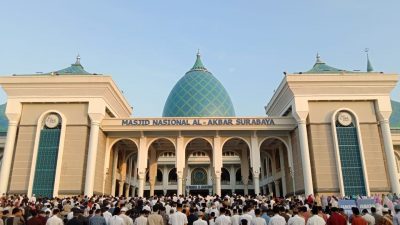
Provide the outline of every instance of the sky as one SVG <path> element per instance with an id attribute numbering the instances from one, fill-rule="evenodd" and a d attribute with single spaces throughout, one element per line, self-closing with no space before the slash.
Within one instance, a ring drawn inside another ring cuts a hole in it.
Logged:
<path id="1" fill-rule="evenodd" d="M 53 71 L 65 68 L 75 61 L 76 55 L 80 54 L 82 64 L 88 72 L 111 75 L 133 108 L 133 115 L 141 117 L 161 116 L 166 99 L 173 86 L 194 64 L 197 50 L 200 49 L 203 63 L 225 87 L 233 102 L 237 116 L 265 116 L 264 107 L 283 78 L 283 71 L 290 73 L 309 70 L 313 66 L 317 52 L 326 63 L 337 68 L 349 70 L 366 70 L 366 57 L 364 49 L 369 48 L 370 59 L 375 70 L 390 73 L 400 73 L 400 1 L 352 0 L 319 1 L 315 0 L 293 1 L 228 1 L 204 0 L 200 1 L 182 0 L 156 1 L 110 0 L 58 0 L 16 1 L 0 1 L 0 74 L 4 76 L 14 74 L 28 74 Z M 399 83 L 391 95 L 393 99 L 400 100 Z M 0 101 L 6 103 L 6 94 L 1 90 Z"/>

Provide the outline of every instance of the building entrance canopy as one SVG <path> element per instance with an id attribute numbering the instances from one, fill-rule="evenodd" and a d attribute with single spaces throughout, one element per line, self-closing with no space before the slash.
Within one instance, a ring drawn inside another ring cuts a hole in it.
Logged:
<path id="1" fill-rule="evenodd" d="M 158 118 L 132 118 L 104 119 L 102 122 L 102 127 L 104 131 L 146 131 L 169 130 L 167 131 L 176 130 L 292 130 L 296 125 L 295 119 L 288 117 L 211 117 L 207 118 L 201 117 L 195 118 L 197 117 L 160 117 Z"/>

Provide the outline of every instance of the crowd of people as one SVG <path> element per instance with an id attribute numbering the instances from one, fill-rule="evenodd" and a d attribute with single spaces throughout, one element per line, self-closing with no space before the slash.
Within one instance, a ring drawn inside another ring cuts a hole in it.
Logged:
<path id="1" fill-rule="evenodd" d="M 374 196 L 375 205 L 369 209 L 360 210 L 356 207 L 351 208 L 351 214 L 338 205 L 338 200 L 335 196 L 317 197 L 309 196 L 305 199 L 300 196 L 293 198 L 275 198 L 268 196 L 243 196 L 237 195 L 218 197 L 220 196 L 155 196 L 148 198 L 135 197 L 131 198 L 106 196 L 79 196 L 59 198 L 30 197 L 17 195 L 3 195 L 0 199 L 0 225 L 345 225 L 349 224 L 356 225 L 400 225 L 400 206 L 396 195 Z"/>

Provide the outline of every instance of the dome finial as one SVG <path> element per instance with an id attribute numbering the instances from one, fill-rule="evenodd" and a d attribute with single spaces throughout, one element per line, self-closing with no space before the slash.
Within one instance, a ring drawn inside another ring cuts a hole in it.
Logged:
<path id="1" fill-rule="evenodd" d="M 320 56 L 318 52 L 317 51 L 316 59 L 316 63 L 323 63 L 321 59 L 320 60 Z"/>
<path id="2" fill-rule="evenodd" d="M 373 71 L 373 67 L 369 59 L 369 53 L 368 55 L 369 49 L 370 48 L 365 48 L 364 52 L 365 50 L 367 57 L 367 72 L 372 72 Z"/>
<path id="3" fill-rule="evenodd" d="M 76 65 L 80 64 L 80 60 L 81 58 L 78 52 L 78 55 L 77 55 L 75 64 L 78 64 Z"/>
<path id="4" fill-rule="evenodd" d="M 207 71 L 207 70 L 204 66 L 201 60 L 199 48 L 196 55 L 196 59 L 195 63 L 191 69 L 191 71 L 194 70 L 200 70 Z"/>

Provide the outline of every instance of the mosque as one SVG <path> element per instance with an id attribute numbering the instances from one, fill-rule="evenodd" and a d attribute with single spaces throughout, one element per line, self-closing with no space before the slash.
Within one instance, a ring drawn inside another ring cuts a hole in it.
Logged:
<path id="1" fill-rule="evenodd" d="M 0 193 L 57 196 L 102 194 L 123 196 L 149 196 L 157 194 L 268 194 L 276 196 L 287 196 L 295 194 L 315 195 L 330 194 L 343 195 L 385 193 L 389 192 L 400 193 L 399 173 L 400 151 L 400 103 L 390 100 L 390 94 L 398 82 L 399 75 L 374 72 L 369 61 L 366 72 L 341 70 L 328 65 L 318 57 L 314 65 L 309 71 L 286 74 L 265 107 L 265 115 L 257 117 L 237 117 L 230 97 L 223 85 L 203 64 L 199 54 L 193 66 L 174 86 L 168 96 L 161 118 L 141 118 L 132 116 L 132 108 L 113 80 L 111 76 L 86 72 L 79 59 L 68 68 L 43 74 L 0 76 L 0 84 L 7 95 L 7 103 L 0 106 Z"/>

